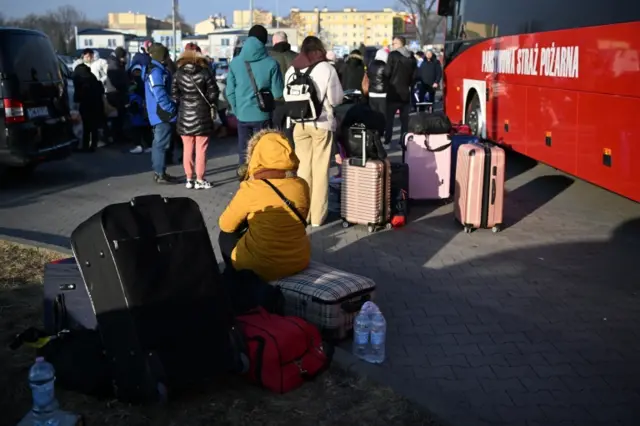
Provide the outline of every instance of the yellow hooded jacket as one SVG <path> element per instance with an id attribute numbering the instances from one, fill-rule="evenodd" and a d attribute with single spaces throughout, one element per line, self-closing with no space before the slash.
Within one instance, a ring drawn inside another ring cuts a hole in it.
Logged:
<path id="1" fill-rule="evenodd" d="M 220 230 L 224 232 L 235 232 L 244 221 L 248 219 L 248 230 L 239 241 L 232 253 L 233 266 L 238 270 L 248 269 L 253 271 L 268 282 L 298 273 L 307 268 L 310 260 L 311 252 L 310 241 L 303 224 L 273 189 L 260 179 L 260 175 L 279 174 L 284 178 L 270 178 L 269 181 L 282 192 L 285 197 L 292 202 L 303 217 L 307 218 L 310 202 L 309 188 L 307 182 L 296 176 L 299 161 L 291 145 L 283 134 L 270 130 L 257 133 L 249 142 L 247 153 L 248 169 L 246 178 L 240 185 L 239 189 L 219 219 Z"/>

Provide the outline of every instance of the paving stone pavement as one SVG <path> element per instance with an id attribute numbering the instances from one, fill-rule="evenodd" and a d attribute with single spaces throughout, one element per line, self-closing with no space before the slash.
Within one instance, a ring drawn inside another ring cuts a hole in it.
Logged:
<path id="1" fill-rule="evenodd" d="M 640 205 L 515 155 L 510 155 L 505 212 L 507 229 L 497 235 L 482 230 L 466 236 L 454 222 L 450 205 L 414 206 L 408 227 L 369 235 L 362 227 L 343 228 L 336 221 L 311 233 L 316 260 L 373 277 L 379 285 L 378 301 L 388 320 L 388 360 L 379 369 L 407 389 L 436 414 L 459 426 L 492 425 L 640 425 Z M 0 191 L 0 234 L 68 248 L 68 237 L 76 225 L 110 202 L 126 201 L 139 194 L 158 193 L 167 196 L 191 195 L 199 204 L 215 238 L 216 220 L 238 186 L 234 179 L 235 141 L 225 140 L 212 142 L 207 177 L 219 184 L 210 191 L 187 191 L 181 186 L 158 187 L 151 182 L 148 157 L 131 155 L 109 148 L 92 155 L 77 155 L 67 161 L 42 166 L 31 180 L 6 183 Z M 173 166 L 169 171 L 180 176 L 180 166 Z"/>

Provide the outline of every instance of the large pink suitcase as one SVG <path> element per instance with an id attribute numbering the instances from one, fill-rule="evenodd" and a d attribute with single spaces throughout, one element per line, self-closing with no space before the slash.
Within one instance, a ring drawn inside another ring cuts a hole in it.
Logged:
<path id="1" fill-rule="evenodd" d="M 342 163 L 341 209 L 342 223 L 345 228 L 353 224 L 367 225 L 368 232 L 373 232 L 380 227 L 391 228 L 390 217 L 390 198 L 391 194 L 390 181 L 390 163 L 388 159 L 382 160 L 370 160 L 362 158 L 346 158 Z M 361 135 L 363 143 L 362 151 L 366 157 L 366 130 Z"/>
<path id="2" fill-rule="evenodd" d="M 408 133 L 403 140 L 403 160 L 409 167 L 409 184 L 410 192 L 409 197 L 414 200 L 431 200 L 446 199 L 450 197 L 451 193 L 450 187 L 451 183 L 451 140 L 449 134 L 423 135 Z"/>
<path id="3" fill-rule="evenodd" d="M 479 228 L 491 228 L 494 233 L 500 231 L 503 223 L 504 180 L 505 170 L 505 153 L 503 149 L 497 146 L 486 143 L 462 144 L 458 150 L 454 196 L 454 213 L 456 218 L 464 227 L 467 233 Z"/>

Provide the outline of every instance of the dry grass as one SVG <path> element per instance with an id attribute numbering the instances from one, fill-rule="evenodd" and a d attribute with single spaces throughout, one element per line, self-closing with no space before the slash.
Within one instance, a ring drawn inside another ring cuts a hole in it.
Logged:
<path id="1" fill-rule="evenodd" d="M 207 425 L 253 426 L 266 425 L 272 426 L 329 425 L 333 426 L 380 425 L 434 425 L 429 417 L 395 394 L 389 389 L 377 386 L 365 380 L 352 377 L 334 368 L 301 389 L 285 395 L 274 395 L 246 383 L 240 378 L 230 378 L 222 383 L 212 384 L 208 389 L 180 399 L 164 407 L 133 407 L 113 401 L 99 400 L 71 392 L 59 391 L 58 395 L 63 408 L 83 414 L 87 425 L 112 425 L 123 426 L 166 425 L 186 426 Z M 35 355 L 27 347 L 12 352 L 7 346 L 15 334 L 29 327 L 41 325 L 42 305 L 41 287 L 43 266 L 46 262 L 65 256 L 59 253 L 27 247 L 0 241 L 0 335 L 3 345 L 0 350 L 0 425 L 14 425 L 30 407 L 30 397 L 26 381 L 27 371 Z"/>

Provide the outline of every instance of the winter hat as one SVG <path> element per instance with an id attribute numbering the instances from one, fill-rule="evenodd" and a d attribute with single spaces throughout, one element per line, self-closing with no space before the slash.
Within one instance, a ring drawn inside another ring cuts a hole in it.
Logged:
<path id="1" fill-rule="evenodd" d="M 139 71 L 142 71 L 142 66 L 140 65 L 133 65 L 135 66 L 131 67 L 130 72 L 137 71 L 135 70 Z"/>
<path id="2" fill-rule="evenodd" d="M 386 63 L 388 58 L 388 52 L 384 49 L 379 49 L 376 53 L 374 60 L 379 60 Z"/>
<path id="3" fill-rule="evenodd" d="M 119 59 L 125 58 L 127 55 L 127 53 L 125 49 L 121 47 L 117 47 L 114 52 L 114 56 Z"/>
<path id="4" fill-rule="evenodd" d="M 268 33 L 265 27 L 261 25 L 254 25 L 249 31 L 248 36 L 250 37 L 254 37 L 256 38 L 264 44 L 266 44 L 268 40 Z"/>
<path id="5" fill-rule="evenodd" d="M 149 54 L 151 58 L 159 62 L 163 61 L 167 58 L 168 54 L 168 50 L 165 46 L 160 43 L 153 43 L 149 48 Z"/>

